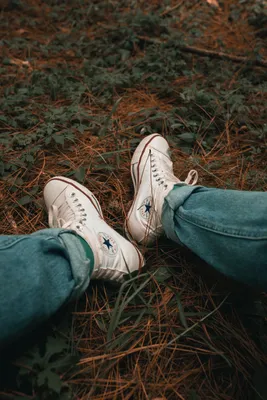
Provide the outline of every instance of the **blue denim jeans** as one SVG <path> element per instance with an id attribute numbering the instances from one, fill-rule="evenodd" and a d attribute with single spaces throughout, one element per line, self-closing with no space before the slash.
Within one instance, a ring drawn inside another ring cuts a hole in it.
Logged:
<path id="1" fill-rule="evenodd" d="M 70 299 L 78 297 L 88 287 L 92 265 L 92 261 L 86 257 L 83 245 L 74 232 L 60 229 L 47 229 L 38 231 L 31 235 L 0 236 L 0 343 L 13 339 L 50 317 L 63 305 Z"/>
<path id="2" fill-rule="evenodd" d="M 182 184 L 177 184 L 165 199 L 162 216 L 164 228 L 167 236 L 176 242 L 187 247 L 213 267 L 222 273 L 237 280 L 249 285 L 258 286 L 267 291 L 267 192 L 253 192 L 217 189 L 198 186 L 189 186 Z"/>

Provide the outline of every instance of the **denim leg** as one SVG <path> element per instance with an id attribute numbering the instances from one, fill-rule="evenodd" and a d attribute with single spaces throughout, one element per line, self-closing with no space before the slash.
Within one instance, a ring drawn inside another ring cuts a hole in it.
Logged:
<path id="1" fill-rule="evenodd" d="M 60 229 L 45 229 L 29 235 L 0 236 L 0 342 L 12 339 L 31 329 L 39 323 L 50 317 L 63 305 L 69 300 L 80 295 L 89 283 L 91 261 L 86 258 L 84 249 L 77 235 L 73 232 Z"/>
<path id="2" fill-rule="evenodd" d="M 181 184 L 177 184 L 165 199 L 162 216 L 164 229 L 168 237 L 179 243 L 184 245 L 222 273 L 249 285 L 255 285 L 267 290 L 267 192 L 253 192 L 217 189 L 198 186 L 193 187 Z"/>

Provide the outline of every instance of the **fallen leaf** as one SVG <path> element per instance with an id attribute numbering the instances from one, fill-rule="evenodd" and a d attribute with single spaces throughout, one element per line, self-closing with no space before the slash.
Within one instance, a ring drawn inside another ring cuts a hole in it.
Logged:
<path id="1" fill-rule="evenodd" d="M 20 67 L 28 67 L 31 71 L 32 69 L 31 65 L 29 61 L 25 61 L 15 58 L 11 58 L 13 59 L 9 59 L 9 63 L 12 65 L 16 65 Z"/>
<path id="2" fill-rule="evenodd" d="M 211 5 L 217 7 L 219 7 L 219 4 L 217 0 L 205 0 Z"/>

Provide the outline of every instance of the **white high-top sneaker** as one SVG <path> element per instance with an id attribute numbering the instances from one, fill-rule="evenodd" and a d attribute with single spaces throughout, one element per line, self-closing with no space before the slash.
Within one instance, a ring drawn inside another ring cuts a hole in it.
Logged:
<path id="1" fill-rule="evenodd" d="M 172 189 L 175 184 L 183 182 L 175 176 L 173 172 L 173 164 L 170 158 L 170 151 L 168 143 L 161 135 L 156 133 L 150 135 L 143 139 L 134 152 L 131 162 L 131 174 L 134 186 L 134 198 L 133 203 L 126 219 L 125 228 L 127 236 L 142 244 L 151 244 L 155 239 L 161 235 L 163 231 L 161 219 L 162 210 L 164 199 Z M 196 184 L 198 177 L 197 171 L 191 169 L 184 183 L 192 185 Z"/>
<path id="2" fill-rule="evenodd" d="M 73 230 L 87 242 L 93 251 L 95 261 L 92 279 L 103 279 L 121 282 L 124 275 L 139 269 L 144 265 L 144 260 L 138 249 L 130 242 L 124 238 L 108 225 L 103 218 L 102 211 L 98 201 L 92 192 L 80 184 L 70 179 L 63 177 L 55 177 L 48 181 L 44 189 L 44 197 L 49 216 L 49 226 L 52 228 L 64 228 Z"/>

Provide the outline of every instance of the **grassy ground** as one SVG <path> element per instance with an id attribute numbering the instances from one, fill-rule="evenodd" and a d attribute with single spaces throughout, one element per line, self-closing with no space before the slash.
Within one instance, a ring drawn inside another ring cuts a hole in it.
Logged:
<path id="1" fill-rule="evenodd" d="M 266 147 L 266 79 L 267 75 L 266 20 L 263 1 L 249 1 L 225 0 L 215 7 L 204 1 L 139 0 L 59 1 L 14 1 L 1 2 L 1 36 L 2 40 L 0 137 L 1 209 L 1 234 L 25 234 L 47 227 L 47 217 L 43 209 L 42 188 L 46 181 L 54 175 L 64 175 L 78 180 L 88 186 L 100 200 L 106 220 L 120 232 L 133 195 L 129 166 L 132 151 L 145 135 L 155 131 L 162 133 L 172 145 L 175 170 L 180 178 L 185 178 L 188 169 L 195 168 L 199 171 L 201 185 L 248 190 L 267 190 Z M 184 249 L 176 248 L 163 239 L 151 248 L 143 249 L 148 263 L 143 273 L 120 288 L 102 284 L 93 284 L 78 303 L 56 316 L 56 320 L 13 349 L 7 349 L 2 358 L 1 399 L 152 399 L 206 399 L 266 399 L 266 294 L 256 294 L 214 273 L 210 268 Z"/>

